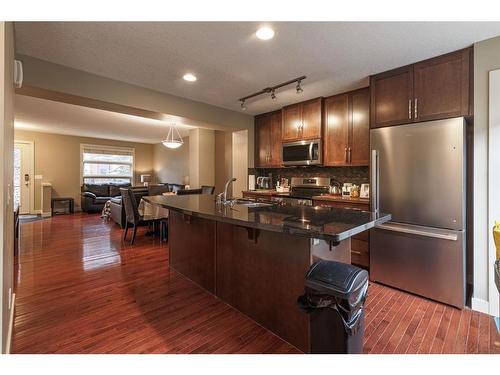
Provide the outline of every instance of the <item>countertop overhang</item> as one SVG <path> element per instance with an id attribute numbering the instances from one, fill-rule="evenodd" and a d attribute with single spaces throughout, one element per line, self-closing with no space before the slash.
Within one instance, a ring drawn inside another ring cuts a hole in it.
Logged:
<path id="1" fill-rule="evenodd" d="M 147 202 L 170 210 L 174 210 L 184 214 L 246 227 L 326 240 L 336 242 L 340 242 L 366 230 L 370 229 L 391 219 L 391 214 L 377 214 L 372 212 L 355 209 L 320 206 L 283 206 L 274 204 L 258 207 L 249 207 L 241 204 L 227 205 L 217 204 L 213 195 L 189 195 L 175 196 L 146 196 L 142 198 Z"/>

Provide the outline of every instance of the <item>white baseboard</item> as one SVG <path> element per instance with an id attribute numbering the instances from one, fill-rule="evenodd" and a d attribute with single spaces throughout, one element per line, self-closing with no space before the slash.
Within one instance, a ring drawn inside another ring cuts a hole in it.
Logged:
<path id="1" fill-rule="evenodd" d="M 478 311 L 489 315 L 489 303 L 488 301 L 476 298 L 473 297 L 471 300 L 471 306 L 472 310 Z"/>
<path id="2" fill-rule="evenodd" d="M 7 334 L 6 345 L 6 349 L 5 354 L 10 354 L 12 339 L 13 328 L 14 322 L 14 315 L 16 299 L 16 295 L 17 294 L 13 293 L 12 298 L 12 303 L 10 313 L 9 325 Z"/>
<path id="3" fill-rule="evenodd" d="M 39 209 L 38 210 L 34 210 L 33 209 L 32 214 L 41 214 L 42 212 L 43 211 Z"/>
<path id="4" fill-rule="evenodd" d="M 52 211 L 44 212 L 43 213 L 40 209 L 41 216 L 44 217 L 51 217 L 52 215 Z"/>

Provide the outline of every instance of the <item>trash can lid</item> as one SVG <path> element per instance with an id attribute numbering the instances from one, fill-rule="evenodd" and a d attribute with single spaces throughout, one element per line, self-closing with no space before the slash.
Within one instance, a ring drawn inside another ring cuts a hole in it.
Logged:
<path id="1" fill-rule="evenodd" d="M 368 278 L 368 273 L 367 271 L 349 264 L 332 261 L 321 260 L 312 265 L 306 275 L 306 279 L 305 286 L 317 291 L 337 297 L 348 299 L 354 293 L 367 284 Z"/>

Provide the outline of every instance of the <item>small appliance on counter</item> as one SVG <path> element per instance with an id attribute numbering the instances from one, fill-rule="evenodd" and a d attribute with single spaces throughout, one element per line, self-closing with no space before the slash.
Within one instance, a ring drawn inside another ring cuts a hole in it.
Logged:
<path id="1" fill-rule="evenodd" d="M 368 199 L 369 197 L 369 192 L 370 188 L 368 183 L 364 183 L 366 184 L 361 184 L 360 194 L 360 198 L 363 198 Z"/>
<path id="2" fill-rule="evenodd" d="M 248 178 L 248 189 L 251 191 L 255 190 L 256 186 L 256 179 L 255 175 L 249 175 Z"/>
<path id="3" fill-rule="evenodd" d="M 267 190 L 271 189 L 272 184 L 271 179 L 270 177 L 257 177 L 257 189 L 266 190 Z"/>
<path id="4" fill-rule="evenodd" d="M 341 195 L 342 193 L 342 188 L 340 183 L 336 181 L 332 181 L 329 187 L 329 194 L 337 195 Z"/>
<path id="5" fill-rule="evenodd" d="M 282 178 L 278 180 L 276 187 L 276 191 L 280 193 L 286 193 L 290 192 L 290 188 L 288 185 L 288 179 L 284 178 Z"/>
<path id="6" fill-rule="evenodd" d="M 342 196 L 345 197 L 349 197 L 351 196 L 351 192 L 353 185 L 352 183 L 344 183 L 342 189 Z"/>

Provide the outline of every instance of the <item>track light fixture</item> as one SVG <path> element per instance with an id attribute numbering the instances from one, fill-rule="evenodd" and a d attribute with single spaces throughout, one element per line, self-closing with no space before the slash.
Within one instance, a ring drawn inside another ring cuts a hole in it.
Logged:
<path id="1" fill-rule="evenodd" d="M 304 91 L 303 90 L 301 86 L 301 80 L 297 81 L 296 89 L 296 93 L 299 94 L 300 94 Z"/>
<path id="2" fill-rule="evenodd" d="M 264 94 L 270 94 L 271 100 L 276 100 L 276 95 L 275 90 L 293 83 L 297 83 L 296 88 L 297 95 L 303 92 L 301 85 L 301 81 L 307 78 L 305 75 L 270 87 L 267 87 L 258 92 L 254 93 L 238 99 L 241 103 L 240 105 L 242 110 L 245 111 L 246 107 L 245 103 L 247 99 L 255 97 Z"/>

